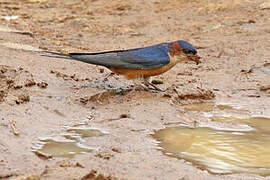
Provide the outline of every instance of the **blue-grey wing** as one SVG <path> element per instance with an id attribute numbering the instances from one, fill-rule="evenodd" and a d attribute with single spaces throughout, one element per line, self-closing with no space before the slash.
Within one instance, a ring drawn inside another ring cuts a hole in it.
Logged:
<path id="1" fill-rule="evenodd" d="M 168 54 L 170 50 L 170 45 L 167 43 L 163 43 L 161 44 L 160 44 L 143 48 L 134 49 L 118 51 L 112 51 L 96 53 L 70 53 L 69 56 L 74 59 L 88 63 L 92 64 L 101 65 L 110 68 L 117 68 L 140 69 L 151 69 L 163 66 L 164 65 L 169 63 L 170 61 Z"/>

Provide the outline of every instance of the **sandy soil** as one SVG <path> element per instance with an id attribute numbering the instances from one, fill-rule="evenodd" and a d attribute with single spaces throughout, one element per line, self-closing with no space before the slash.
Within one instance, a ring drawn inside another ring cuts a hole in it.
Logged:
<path id="1" fill-rule="evenodd" d="M 204 101 L 212 101 L 218 103 L 232 103 L 246 110 L 251 115 L 270 116 L 270 73 L 270 10 L 262 7 L 263 0 L 229 0 L 225 1 L 205 0 L 190 1 L 186 0 L 135 0 L 119 0 L 115 1 L 99 0 L 20 0 L 0 0 L 1 17 L 0 38 L 0 168 L 0 179 L 27 179 L 24 175 L 35 174 L 28 178 L 37 179 L 182 179 L 270 179 L 270 178 L 246 174 L 214 175 L 199 169 L 185 161 L 163 155 L 150 135 L 156 130 L 163 128 L 168 124 L 181 121 L 179 117 L 195 118 L 198 122 L 208 122 L 207 118 L 191 112 L 184 111 L 180 104 Z M 198 53 L 202 58 L 202 64 L 179 64 L 170 71 L 156 78 L 164 82 L 159 87 L 168 90 L 164 93 L 138 91 L 127 93 L 117 93 L 115 89 L 123 88 L 133 83 L 116 74 L 108 80 L 104 79 L 109 70 L 103 68 L 74 61 L 45 57 L 36 52 L 24 50 L 5 47 L 9 43 L 17 43 L 47 50 L 63 52 L 94 52 L 108 50 L 132 48 L 181 39 L 189 41 L 198 48 Z M 33 153 L 31 148 L 38 138 L 61 133 L 65 125 L 72 126 L 80 123 L 109 132 L 104 136 L 88 138 L 86 144 L 99 150 L 86 154 L 80 154 L 70 159 L 53 158 L 48 160 L 39 157 Z M 5 19 L 11 16 L 19 16 L 10 20 Z"/>

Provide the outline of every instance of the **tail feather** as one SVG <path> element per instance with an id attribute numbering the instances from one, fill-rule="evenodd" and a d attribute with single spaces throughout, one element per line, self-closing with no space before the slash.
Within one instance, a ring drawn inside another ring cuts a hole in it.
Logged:
<path id="1" fill-rule="evenodd" d="M 42 54 L 42 56 L 51 57 L 62 58 L 66 58 L 64 59 L 69 58 L 71 57 L 69 56 L 71 55 L 62 53 L 47 51 L 43 51 L 41 52 L 45 54 Z"/>
<path id="2" fill-rule="evenodd" d="M 55 52 L 47 51 L 42 51 L 42 53 L 45 53 L 41 56 L 51 57 L 55 58 L 68 59 L 75 60 L 91 64 L 104 66 L 106 67 L 110 67 L 114 65 L 114 60 L 119 59 L 119 57 L 117 57 L 117 53 L 113 51 L 109 52 L 93 53 L 67 53 L 69 54 Z M 111 59 L 113 60 L 111 61 L 107 61 Z"/>

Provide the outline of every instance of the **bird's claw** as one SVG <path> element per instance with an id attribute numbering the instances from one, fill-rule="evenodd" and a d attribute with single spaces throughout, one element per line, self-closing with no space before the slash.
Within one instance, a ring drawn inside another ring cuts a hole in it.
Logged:
<path id="1" fill-rule="evenodd" d="M 149 85 L 155 90 L 160 92 L 164 92 L 166 91 L 159 88 L 153 84 L 152 83 L 148 83 L 148 85 Z"/>

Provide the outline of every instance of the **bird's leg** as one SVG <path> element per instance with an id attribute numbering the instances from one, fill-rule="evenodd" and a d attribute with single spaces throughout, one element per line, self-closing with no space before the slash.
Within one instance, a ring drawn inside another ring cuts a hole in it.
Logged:
<path id="1" fill-rule="evenodd" d="M 134 87 L 135 85 L 134 89 L 137 90 L 135 89 L 139 90 L 137 89 L 141 90 L 150 91 L 152 90 L 164 92 L 164 90 L 161 90 L 161 89 L 157 87 L 153 84 L 149 82 L 150 78 L 151 77 L 143 77 L 139 76 L 141 77 L 136 77 L 134 80 Z"/>
<path id="2" fill-rule="evenodd" d="M 109 77 L 113 76 L 115 73 L 114 72 L 110 72 L 104 77 L 104 81 L 107 81 Z"/>
<path id="3" fill-rule="evenodd" d="M 165 91 L 161 89 L 156 86 L 150 82 L 150 77 L 144 77 L 143 80 L 144 80 L 144 84 L 148 86 L 152 86 L 150 87 L 154 88 L 154 90 L 160 91 L 164 92 Z"/>
<path id="4" fill-rule="evenodd" d="M 146 84 L 142 83 L 143 81 L 144 83 L 144 78 L 142 77 L 137 77 L 133 80 L 134 84 L 134 88 L 135 90 L 138 89 L 148 90 L 148 88 Z"/>

